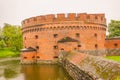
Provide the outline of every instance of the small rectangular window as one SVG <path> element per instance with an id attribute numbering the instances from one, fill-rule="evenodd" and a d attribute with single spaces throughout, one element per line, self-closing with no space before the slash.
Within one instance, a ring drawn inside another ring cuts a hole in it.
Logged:
<path id="1" fill-rule="evenodd" d="M 98 47 L 97 43 L 96 45 L 95 43 L 95 49 L 99 48 Z"/>
<path id="2" fill-rule="evenodd" d="M 81 47 L 81 45 L 78 45 L 78 47 Z"/>
<path id="3" fill-rule="evenodd" d="M 58 37 L 58 34 L 55 34 L 53 35 L 55 39 L 56 38 Z"/>
<path id="4" fill-rule="evenodd" d="M 78 33 L 76 33 L 76 37 L 80 37 L 80 34 Z"/>
<path id="5" fill-rule="evenodd" d="M 57 49 L 58 49 L 58 46 L 56 45 L 52 48 Z"/>
<path id="6" fill-rule="evenodd" d="M 116 47 L 118 47 L 118 44 L 116 43 L 113 45 Z"/>
<path id="7" fill-rule="evenodd" d="M 35 35 L 35 39 L 38 39 L 38 35 Z"/>
<path id="8" fill-rule="evenodd" d="M 97 34 L 95 32 L 94 37 L 97 37 Z"/>
<path id="9" fill-rule="evenodd" d="M 39 49 L 39 46 L 36 46 L 36 49 Z"/>

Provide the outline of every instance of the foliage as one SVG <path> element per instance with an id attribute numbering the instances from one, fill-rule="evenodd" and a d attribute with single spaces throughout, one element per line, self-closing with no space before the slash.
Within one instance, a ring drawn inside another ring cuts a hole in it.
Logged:
<path id="1" fill-rule="evenodd" d="M 106 58 L 112 60 L 120 62 L 120 56 L 106 56 Z"/>
<path id="2" fill-rule="evenodd" d="M 0 40 L 0 49 L 2 49 L 6 46 L 4 40 Z"/>
<path id="3" fill-rule="evenodd" d="M 113 37 L 120 36 L 120 21 L 115 20 L 111 20 L 111 21 L 108 26 L 109 37 Z"/>
<path id="4" fill-rule="evenodd" d="M 0 49 L 0 57 L 4 57 L 2 58 L 7 57 L 12 57 L 19 56 L 19 52 L 14 52 L 7 48 L 3 48 L 5 49 Z"/>
<path id="5" fill-rule="evenodd" d="M 16 51 L 20 51 L 20 50 L 22 47 L 22 36 L 21 27 L 19 26 L 12 25 L 5 23 L 4 27 L 2 28 L 1 33 L 2 34 L 0 38 L 1 39 L 0 44 L 1 47 L 7 47 L 12 49 L 10 50 Z"/>

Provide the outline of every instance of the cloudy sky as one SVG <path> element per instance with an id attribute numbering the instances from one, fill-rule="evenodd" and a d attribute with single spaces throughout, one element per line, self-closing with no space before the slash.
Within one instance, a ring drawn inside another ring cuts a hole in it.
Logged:
<path id="1" fill-rule="evenodd" d="M 15 25 L 21 25 L 21 21 L 26 18 L 28 18 L 34 16 L 49 14 L 66 13 L 86 13 L 84 12 L 89 13 L 104 13 L 106 14 L 107 22 L 108 23 L 111 19 L 120 20 L 120 0 L 0 0 L 0 26 L 2 27 L 4 23 L 7 23 Z"/>

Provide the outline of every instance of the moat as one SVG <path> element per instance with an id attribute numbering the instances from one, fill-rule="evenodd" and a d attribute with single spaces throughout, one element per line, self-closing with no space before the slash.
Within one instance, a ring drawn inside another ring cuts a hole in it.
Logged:
<path id="1" fill-rule="evenodd" d="M 33 64 L 35 65 L 21 65 L 19 60 L 11 60 L 9 61 L 1 61 L 0 64 L 0 80 L 73 80 L 68 74 L 65 70 L 66 69 L 64 69 L 59 65 L 48 65 L 44 64 L 40 65 Z"/>

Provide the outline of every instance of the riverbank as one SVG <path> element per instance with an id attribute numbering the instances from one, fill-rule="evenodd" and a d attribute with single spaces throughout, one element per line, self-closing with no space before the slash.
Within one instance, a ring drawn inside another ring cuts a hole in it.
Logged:
<path id="1" fill-rule="evenodd" d="M 8 48 L 3 48 L 5 49 L 0 49 L 0 58 L 15 57 L 16 57 L 20 56 L 20 52 L 12 51 L 12 50 Z"/>
<path id="2" fill-rule="evenodd" d="M 20 57 L 13 57 L 9 58 L 0 58 L 0 62 L 10 61 L 15 60 L 19 60 L 20 62 Z"/>

